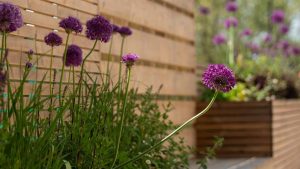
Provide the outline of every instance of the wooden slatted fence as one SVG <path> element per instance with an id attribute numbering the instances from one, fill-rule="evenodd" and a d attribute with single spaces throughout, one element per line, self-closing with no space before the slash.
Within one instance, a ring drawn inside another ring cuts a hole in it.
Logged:
<path id="1" fill-rule="evenodd" d="M 164 86 L 160 93 L 165 96 L 188 99 L 172 101 L 175 109 L 171 114 L 171 118 L 178 124 L 186 119 L 176 117 L 179 115 L 185 118 L 193 116 L 195 104 L 193 99 L 196 95 L 196 78 L 195 74 L 196 60 L 194 47 L 195 39 L 194 6 L 194 0 L 82 0 L 0 0 L 1 1 L 7 1 L 18 5 L 22 10 L 23 17 L 25 25 L 20 29 L 8 36 L 8 46 L 10 50 L 9 60 L 13 67 L 11 76 L 12 80 L 17 81 L 20 77 L 19 63 L 25 64 L 26 60 L 25 52 L 32 48 L 38 54 L 42 56 L 38 63 L 37 71 L 29 77 L 33 80 L 39 80 L 43 77 L 44 73 L 49 72 L 49 64 L 50 56 L 42 54 L 51 49 L 43 43 L 44 36 L 51 31 L 55 30 L 65 39 L 66 35 L 62 29 L 58 27 L 59 20 L 68 16 L 74 16 L 80 19 L 83 24 L 95 15 L 100 14 L 106 17 L 112 22 L 119 25 L 128 26 L 133 29 L 133 35 L 126 39 L 125 48 L 125 53 L 132 52 L 141 55 L 141 60 L 134 68 L 133 72 L 132 87 L 139 87 L 139 92 L 142 93 L 151 85 L 156 90 L 162 85 Z M 92 73 L 94 77 L 99 76 L 99 70 L 105 70 L 106 61 L 109 49 L 109 44 L 99 44 L 88 60 L 87 70 Z M 91 49 L 93 42 L 85 38 L 83 33 L 76 35 L 72 35 L 70 42 L 80 46 L 85 54 Z M 117 71 L 121 41 L 121 36 L 114 36 L 114 43 L 112 51 L 112 55 L 115 62 L 112 67 L 112 74 L 116 77 Z M 54 65 L 55 69 L 59 70 L 61 66 L 61 62 L 64 45 L 55 49 L 54 54 Z M 193 138 L 193 129 L 191 128 L 183 133 L 188 133 L 187 143 L 192 145 L 196 142 Z M 24 94 L 30 94 L 30 83 L 27 83 L 28 89 Z M 64 78 L 64 82 L 67 82 L 67 73 Z M 49 77 L 46 77 L 45 81 L 49 81 Z M 161 103 L 166 103 L 166 101 L 161 101 Z M 45 96 L 48 90 L 45 90 Z M 59 71 L 57 75 L 59 78 Z"/>

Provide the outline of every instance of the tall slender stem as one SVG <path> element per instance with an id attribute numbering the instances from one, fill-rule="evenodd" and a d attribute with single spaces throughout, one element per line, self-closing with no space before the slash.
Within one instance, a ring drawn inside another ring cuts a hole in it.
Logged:
<path id="1" fill-rule="evenodd" d="M 106 77 L 107 84 L 109 82 L 110 68 L 110 63 L 112 50 L 113 42 L 113 35 L 112 35 L 110 44 L 108 57 L 107 62 Z"/>
<path id="2" fill-rule="evenodd" d="M 79 79 L 78 85 L 79 87 L 79 91 L 78 96 L 82 95 L 81 94 L 81 90 L 83 77 L 83 72 L 85 63 L 89 56 L 91 55 L 95 48 L 98 41 L 99 40 L 95 40 L 94 44 L 92 48 L 89 52 L 85 57 L 81 65 L 81 67 Z M 80 99 L 78 99 L 78 104 L 80 103 Z"/>
<path id="3" fill-rule="evenodd" d="M 72 84 L 73 88 L 73 95 L 75 95 L 75 71 L 74 66 L 72 66 L 73 80 L 73 86 Z M 72 120 L 72 125 L 74 121 L 74 115 L 75 107 L 74 109 L 75 105 L 75 98 L 73 99 L 72 108 L 72 118 L 71 116 Z"/>
<path id="4" fill-rule="evenodd" d="M 65 64 L 66 60 L 66 56 L 67 52 L 69 39 L 70 35 L 70 33 L 67 33 L 66 45 L 64 50 L 63 59 L 61 74 L 60 80 L 59 83 L 59 97 L 60 107 L 62 104 L 62 100 L 61 96 L 62 98 L 61 94 L 62 86 L 62 82 L 64 74 Z"/>
<path id="5" fill-rule="evenodd" d="M 120 52 L 119 68 L 118 79 L 118 98 L 117 109 L 116 109 L 118 113 L 119 111 L 121 98 L 122 84 L 121 80 L 122 64 L 121 59 L 123 54 L 123 50 L 125 41 L 125 37 L 122 37 L 121 47 Z"/>
<path id="6" fill-rule="evenodd" d="M 128 67 L 127 72 L 126 88 L 125 93 L 125 97 L 123 101 L 123 108 L 122 112 L 121 119 L 120 127 L 118 137 L 116 150 L 115 155 L 112 166 L 110 167 L 113 168 L 117 160 L 118 155 L 119 151 L 120 145 L 123 129 L 125 116 L 127 101 L 129 87 L 131 72 L 131 67 Z"/>
<path id="7" fill-rule="evenodd" d="M 228 58 L 229 66 L 233 66 L 234 64 L 234 28 L 232 25 L 229 29 L 229 36 L 230 36 L 228 44 L 229 49 L 229 53 Z"/>
<path id="8" fill-rule="evenodd" d="M 53 61 L 53 45 L 51 48 L 50 63 L 50 83 L 49 81 L 50 87 L 50 99 L 51 97 L 50 101 L 49 116 L 48 115 L 49 121 L 49 126 L 50 124 L 52 114 L 53 98 L 52 100 L 53 94 L 53 90 L 52 86 L 53 84 L 52 80 L 53 81 L 52 77 Z"/>
<path id="9" fill-rule="evenodd" d="M 206 108 L 202 111 L 188 120 L 177 128 L 175 130 L 165 137 L 160 141 L 149 148 L 143 152 L 136 156 L 126 162 L 125 162 L 114 168 L 112 169 L 117 169 L 121 168 L 130 163 L 136 161 L 146 154 L 148 153 L 159 146 L 170 138 L 185 127 L 193 121 L 203 115 L 210 109 L 214 102 L 218 94 L 218 92 L 216 91 L 212 99 Z"/>
<path id="10" fill-rule="evenodd" d="M 7 33 L 3 32 L 2 33 L 2 41 L 1 54 L 0 63 L 1 65 L 0 66 L 4 66 L 1 64 L 3 64 L 2 62 L 3 60 L 3 56 L 4 52 L 5 48 L 4 50 L 5 38 L 5 34 Z"/>

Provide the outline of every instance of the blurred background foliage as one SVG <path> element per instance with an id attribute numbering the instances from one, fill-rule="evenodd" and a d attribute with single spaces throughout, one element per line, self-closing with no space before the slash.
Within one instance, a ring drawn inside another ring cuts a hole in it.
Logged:
<path id="1" fill-rule="evenodd" d="M 234 49 L 235 65 L 230 67 L 235 71 L 237 78 L 237 85 L 231 93 L 224 94 L 219 96 L 219 100 L 232 101 L 248 101 L 255 100 L 259 101 L 263 100 L 299 98 L 300 93 L 300 72 L 300 4 L 300 0 L 253 0 L 249 1 L 245 0 L 197 0 L 198 9 L 199 9 L 196 19 L 197 23 L 197 59 L 200 70 L 202 66 L 211 63 L 227 64 L 227 58 L 229 54 L 228 46 L 230 38 L 229 30 L 224 27 L 224 21 L 230 17 L 234 17 L 238 19 L 238 25 L 234 30 Z M 276 10 L 280 10 L 284 11 L 285 17 L 284 22 L 280 24 L 274 24 L 271 20 L 271 15 Z M 201 87 L 199 82 L 200 90 L 200 98 L 207 101 L 213 93 Z M 237 12 L 228 12 L 225 5 L 230 1 L 235 2 L 238 6 Z M 218 44 L 213 43 L 213 40 L 216 35 L 223 35 L 226 42 Z M 287 26 L 287 33 L 281 33 L 282 26 Z M 243 34 L 246 29 L 250 30 L 249 36 Z M 267 41 L 268 36 L 271 38 Z"/>

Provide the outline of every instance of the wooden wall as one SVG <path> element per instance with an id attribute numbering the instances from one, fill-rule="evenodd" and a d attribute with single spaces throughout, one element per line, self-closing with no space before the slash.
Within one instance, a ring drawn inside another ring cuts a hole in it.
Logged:
<path id="1" fill-rule="evenodd" d="M 134 87 L 139 87 L 139 92 L 144 92 L 146 88 L 152 85 L 156 91 L 163 84 L 161 95 L 169 101 L 172 101 L 175 109 L 171 114 L 171 118 L 176 123 L 180 123 L 194 114 L 194 98 L 196 94 L 195 57 L 195 53 L 194 44 L 195 40 L 194 13 L 194 0 L 3 0 L 16 4 L 21 7 L 25 26 L 8 37 L 8 45 L 10 49 L 9 59 L 14 68 L 11 78 L 17 81 L 20 77 L 19 63 L 25 64 L 26 60 L 25 51 L 32 49 L 40 55 L 51 49 L 43 43 L 44 36 L 51 31 L 57 30 L 59 34 L 65 38 L 66 36 L 63 30 L 58 27 L 58 22 L 63 18 L 70 16 L 74 16 L 79 18 L 83 24 L 94 15 L 99 14 L 103 15 L 109 19 L 114 23 L 120 25 L 129 26 L 133 31 L 133 35 L 126 39 L 125 49 L 125 53 L 129 52 L 138 53 L 141 57 L 140 62 L 134 67 L 132 83 Z M 107 44 L 99 44 L 88 61 L 87 69 L 95 76 L 99 75 L 99 70 L 105 70 L 106 61 L 109 45 Z M 34 80 L 41 80 L 44 74 L 49 71 L 49 63 L 50 59 L 49 55 L 43 55 L 38 63 L 38 70 L 30 76 Z M 70 42 L 81 46 L 85 55 L 92 46 L 93 42 L 85 38 L 83 33 L 72 37 Z M 113 49 L 112 53 L 115 61 L 113 68 L 113 76 L 116 75 L 121 40 L 120 36 L 115 36 Z M 54 66 L 58 71 L 61 67 L 61 56 L 63 52 L 64 45 L 54 50 L 55 59 Z M 193 145 L 195 141 L 192 127 L 183 132 L 188 144 Z M 67 82 L 67 73 L 63 81 Z M 32 84 L 27 84 L 29 90 Z M 166 100 L 162 100 L 161 103 L 166 103 Z M 46 81 L 50 79 L 47 76 Z"/>
<path id="2" fill-rule="evenodd" d="M 216 102 L 209 112 L 197 120 L 195 127 L 197 132 L 197 146 L 200 151 L 204 150 L 205 147 L 213 145 L 212 144 L 214 136 L 224 137 L 224 145 L 217 153 L 218 158 L 240 158 L 245 157 L 249 158 L 254 157 L 267 157 L 272 155 L 272 132 L 271 128 L 272 120 L 272 112 L 271 102 Z M 197 103 L 197 111 L 203 110 L 206 107 L 207 103 Z"/>
<path id="3" fill-rule="evenodd" d="M 273 122 L 272 126 L 273 130 L 273 161 L 272 161 L 274 169 L 300 169 L 300 162 L 299 158 L 300 148 L 300 101 L 274 101 L 273 104 Z"/>

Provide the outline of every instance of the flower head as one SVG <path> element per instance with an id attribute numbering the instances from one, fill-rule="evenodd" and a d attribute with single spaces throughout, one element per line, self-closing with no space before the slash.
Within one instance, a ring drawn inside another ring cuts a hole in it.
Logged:
<path id="1" fill-rule="evenodd" d="M 246 47 L 250 49 L 252 53 L 257 54 L 260 52 L 260 46 L 255 43 L 251 42 L 251 43 L 246 44 Z"/>
<path id="2" fill-rule="evenodd" d="M 68 33 L 70 33 L 74 31 L 75 33 L 79 33 L 82 32 L 83 28 L 81 23 L 77 18 L 70 16 L 69 17 L 64 19 L 59 22 L 59 26 L 64 29 Z"/>
<path id="3" fill-rule="evenodd" d="M 31 49 L 26 52 L 28 56 L 29 55 L 33 55 L 34 53 L 35 52 Z"/>
<path id="4" fill-rule="evenodd" d="M 234 17 L 230 17 L 226 19 L 224 23 L 225 28 L 229 29 L 231 27 L 237 27 L 238 25 L 238 20 Z"/>
<path id="5" fill-rule="evenodd" d="M 16 6 L 12 4 L 8 3 L 4 3 L 0 2 L 0 31 L 9 33 L 15 31 L 19 28 L 23 26 L 23 21 L 20 9 Z"/>
<path id="6" fill-rule="evenodd" d="M 220 45 L 225 43 L 226 41 L 226 37 L 222 34 L 218 34 L 214 36 L 212 40 L 215 46 L 216 45 Z"/>
<path id="7" fill-rule="evenodd" d="M 208 66 L 208 67 L 205 71 L 202 76 L 202 81 L 204 85 L 213 90 L 224 92 L 228 92 L 235 86 L 236 82 L 235 77 L 233 71 L 224 65 L 220 64 L 212 64 Z"/>
<path id="8" fill-rule="evenodd" d="M 199 8 L 199 12 L 203 15 L 208 15 L 210 13 L 210 9 L 209 8 L 204 6 L 200 6 Z"/>
<path id="9" fill-rule="evenodd" d="M 272 41 L 272 35 L 268 33 L 269 34 L 266 34 L 264 38 L 264 42 L 268 43 Z"/>
<path id="10" fill-rule="evenodd" d="M 300 48 L 298 47 L 293 47 L 292 50 L 293 55 L 295 56 L 299 56 L 300 54 Z"/>
<path id="11" fill-rule="evenodd" d="M 0 71 L 0 87 L 4 87 L 6 83 L 6 78 L 7 76 L 5 71 L 5 73 L 2 71 Z"/>
<path id="12" fill-rule="evenodd" d="M 118 33 L 120 28 L 120 27 L 114 24 L 112 24 L 113 29 L 113 33 Z"/>
<path id="13" fill-rule="evenodd" d="M 236 12 L 238 10 L 238 6 L 236 2 L 234 1 L 228 1 L 226 5 L 226 10 L 229 12 Z"/>
<path id="14" fill-rule="evenodd" d="M 247 28 L 243 30 L 241 34 L 243 36 L 251 36 L 252 34 L 252 30 L 248 28 Z"/>
<path id="15" fill-rule="evenodd" d="M 288 49 L 290 46 L 289 42 L 286 40 L 282 40 L 277 43 L 277 48 L 280 48 L 285 51 L 288 50 Z"/>
<path id="16" fill-rule="evenodd" d="M 86 26 L 87 26 L 86 35 L 89 39 L 94 40 L 99 40 L 102 42 L 108 42 L 113 32 L 113 27 L 107 19 L 99 15 L 87 21 Z"/>
<path id="17" fill-rule="evenodd" d="M 283 35 L 288 33 L 289 31 L 289 26 L 284 24 L 283 23 L 280 27 L 280 31 Z"/>
<path id="18" fill-rule="evenodd" d="M 123 37 L 132 35 L 132 32 L 130 28 L 126 27 L 121 27 L 118 32 L 122 35 L 120 36 L 124 36 Z"/>
<path id="19" fill-rule="evenodd" d="M 45 43 L 48 45 L 53 47 L 54 46 L 60 46 L 62 43 L 62 38 L 57 34 L 53 32 L 50 33 L 46 36 L 44 38 Z"/>
<path id="20" fill-rule="evenodd" d="M 34 65 L 30 62 L 26 62 L 25 68 L 26 67 L 28 69 L 32 68 L 33 66 Z"/>
<path id="21" fill-rule="evenodd" d="M 285 13 L 281 10 L 275 10 L 274 12 L 273 10 L 271 17 L 271 21 L 276 24 L 281 23 L 283 23 L 285 18 Z"/>
<path id="22" fill-rule="evenodd" d="M 80 66 L 82 62 L 82 52 L 81 48 L 76 45 L 72 44 L 74 45 L 69 45 L 67 51 L 66 56 L 66 60 L 65 65 L 68 66 Z"/>
<path id="23" fill-rule="evenodd" d="M 134 66 L 134 64 L 139 58 L 140 57 L 136 54 L 129 53 L 129 54 L 122 56 L 122 62 L 126 64 L 128 66 L 126 67 L 131 67 L 133 64 Z"/>

